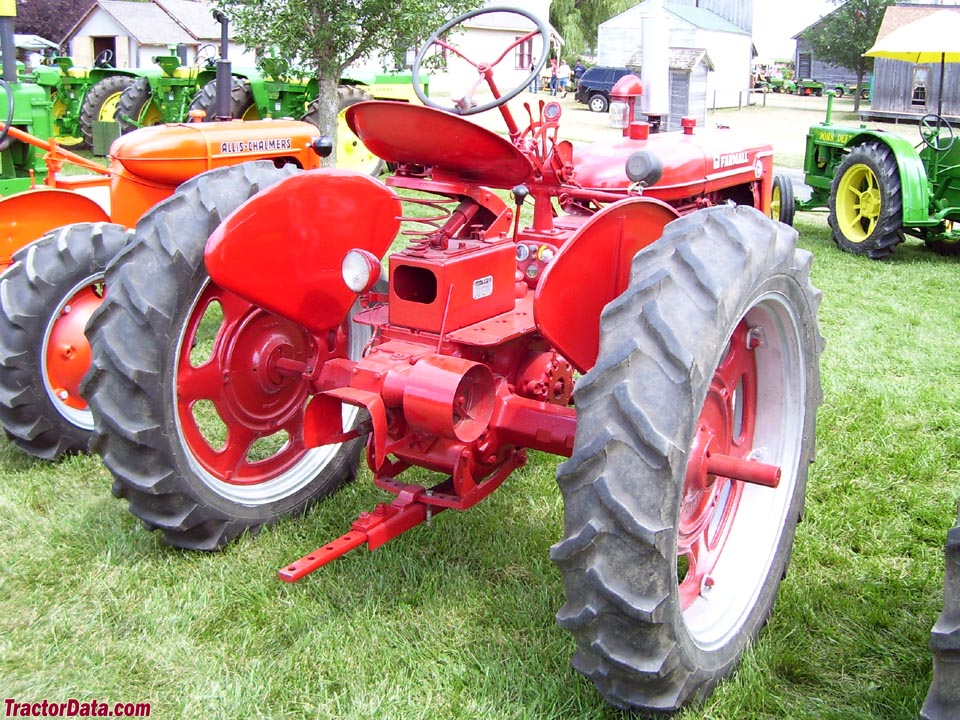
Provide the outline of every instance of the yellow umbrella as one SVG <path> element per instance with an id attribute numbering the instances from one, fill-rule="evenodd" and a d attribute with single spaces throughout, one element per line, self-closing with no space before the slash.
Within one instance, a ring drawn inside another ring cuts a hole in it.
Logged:
<path id="1" fill-rule="evenodd" d="M 938 96 L 938 114 L 941 116 L 945 62 L 960 62 L 960 12 L 945 10 L 939 10 L 890 32 L 879 40 L 863 55 L 904 61 L 914 63 L 940 63 L 940 86 Z"/>

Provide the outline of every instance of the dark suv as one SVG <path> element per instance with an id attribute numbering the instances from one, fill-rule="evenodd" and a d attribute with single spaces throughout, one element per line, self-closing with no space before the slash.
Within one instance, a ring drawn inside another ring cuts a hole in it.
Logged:
<path id="1" fill-rule="evenodd" d="M 630 69 L 623 67 L 595 66 L 587 69 L 579 81 L 575 93 L 575 99 L 579 102 L 587 104 L 593 112 L 605 112 L 609 109 L 610 93 L 615 83 L 623 76 L 631 73 Z"/>

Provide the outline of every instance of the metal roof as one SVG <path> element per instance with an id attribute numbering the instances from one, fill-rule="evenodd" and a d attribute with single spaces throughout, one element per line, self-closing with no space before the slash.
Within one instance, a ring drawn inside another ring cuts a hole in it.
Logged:
<path id="1" fill-rule="evenodd" d="M 669 69 L 685 71 L 689 72 L 695 69 L 701 61 L 706 65 L 707 69 L 713 71 L 715 67 L 706 50 L 701 48 L 670 47 L 669 52 L 668 65 Z M 642 68 L 642 51 L 636 51 L 626 63 L 627 67 Z"/>
<path id="2" fill-rule="evenodd" d="M 98 0 L 77 22 L 67 34 L 66 39 L 71 38 L 89 19 L 98 9 L 106 13 L 140 44 L 164 45 L 195 42 L 193 38 L 161 8 L 152 2 L 133 2 L 121 0 Z"/>
<path id="3" fill-rule="evenodd" d="M 876 40 L 879 40 L 895 30 L 912 23 L 936 12 L 945 11 L 960 12 L 960 7 L 943 5 L 930 5 L 898 6 L 888 6 L 885 11 Z"/>
<path id="4" fill-rule="evenodd" d="M 195 0 L 152 0 L 158 5 L 165 10 L 189 33 L 198 40 L 218 40 L 220 36 L 220 25 L 213 17 L 213 6 L 205 2 L 199 2 Z"/>
<path id="5" fill-rule="evenodd" d="M 668 3 L 663 3 L 664 9 L 700 29 L 706 30 L 727 32 L 745 35 L 750 35 L 746 31 L 712 11 L 698 7 Z"/>
<path id="6" fill-rule="evenodd" d="M 219 25 L 212 16 L 212 7 L 209 3 L 192 0 L 153 0 L 149 2 L 137 2 L 129 0 L 97 0 L 67 33 L 66 38 L 72 37 L 89 19 L 99 9 L 111 16 L 132 38 L 142 45 L 156 45 L 193 44 L 204 41 L 217 41 L 220 37 Z"/>

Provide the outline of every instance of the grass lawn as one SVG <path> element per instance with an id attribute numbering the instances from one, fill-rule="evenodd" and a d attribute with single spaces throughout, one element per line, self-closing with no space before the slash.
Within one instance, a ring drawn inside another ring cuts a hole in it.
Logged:
<path id="1" fill-rule="evenodd" d="M 0 439 L 0 692 L 18 701 L 149 702 L 156 718 L 620 718 L 568 664 L 575 644 L 552 620 L 563 601 L 560 578 L 547 553 L 561 535 L 561 501 L 553 478 L 558 459 L 537 453 L 488 500 L 466 514 L 446 513 L 374 553 L 359 550 L 292 586 L 278 581 L 275 570 L 345 531 L 357 514 L 384 498 L 365 475 L 300 519 L 289 519 L 216 555 L 183 553 L 164 546 L 157 534 L 144 531 L 109 490 L 111 479 L 97 457 L 72 457 L 54 465 L 32 460 Z M 682 720 L 758 718 L 916 718 L 930 681 L 929 632 L 941 607 L 944 538 L 955 520 L 960 484 L 960 261 L 908 243 L 891 261 L 875 262 L 836 251 L 822 214 L 800 213 L 797 222 L 802 246 L 814 252 L 813 282 L 824 291 L 819 323 L 828 344 L 822 358 L 824 400 L 818 422 L 818 457 L 810 475 L 806 512 L 773 618 L 736 673 L 703 706 L 680 713 Z"/>

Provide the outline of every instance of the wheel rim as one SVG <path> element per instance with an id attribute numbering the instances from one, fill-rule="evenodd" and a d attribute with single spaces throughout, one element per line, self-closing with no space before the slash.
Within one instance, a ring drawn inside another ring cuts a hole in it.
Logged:
<path id="1" fill-rule="evenodd" d="M 340 444 L 308 449 L 303 445 L 303 416 L 309 389 L 296 368 L 318 356 L 314 339 L 302 327 L 265 311 L 208 282 L 194 304 L 176 350 L 176 383 L 173 389 L 177 433 L 194 472 L 213 492 L 234 502 L 255 505 L 270 503 L 295 493 L 315 478 L 340 450 Z M 328 357 L 348 354 L 358 358 L 364 339 L 356 332 L 341 331 L 327 339 Z M 357 415 L 356 408 L 344 405 L 343 427 L 351 427 Z"/>
<path id="2" fill-rule="evenodd" d="M 864 242 L 875 230 L 882 207 L 882 195 L 876 175 L 869 166 L 861 163 L 850 167 L 839 180 L 836 202 L 836 214 L 839 229 L 848 240 L 854 243 Z"/>
<path id="3" fill-rule="evenodd" d="M 755 605 L 775 559 L 796 486 L 804 417 L 805 373 L 799 330 L 791 305 L 781 295 L 772 293 L 762 296 L 746 314 L 733 333 L 725 355 L 717 369 L 705 399 L 687 469 L 678 526 L 678 574 L 680 603 L 685 624 L 696 644 L 708 650 L 722 646 L 737 634 Z M 781 468 L 780 483 L 775 489 L 706 473 L 706 455 L 717 452 L 770 464 Z"/>
<path id="4" fill-rule="evenodd" d="M 113 121 L 122 94 L 121 90 L 110 95 L 105 99 L 100 108 L 97 119 L 99 121 Z"/>
<path id="5" fill-rule="evenodd" d="M 102 275 L 89 277 L 75 285 L 66 293 L 45 327 L 41 356 L 43 360 L 42 374 L 45 390 L 52 406 L 73 425 L 86 430 L 93 430 L 93 417 L 80 393 L 80 384 L 90 364 L 91 352 L 84 331 L 87 321 L 102 301 Z"/>
<path id="6" fill-rule="evenodd" d="M 781 216 L 781 188 L 779 183 L 774 182 L 772 190 L 770 209 L 770 216 L 772 219 L 779 220 Z"/>
<path id="7" fill-rule="evenodd" d="M 244 121 L 250 121 L 257 120 L 261 119 L 259 111 L 257 105 L 253 103 L 247 107 L 242 114 L 240 119 Z"/>
<path id="8" fill-rule="evenodd" d="M 348 126 L 345 119 L 346 111 L 338 113 L 338 122 L 337 135 L 338 139 L 337 150 L 337 167 L 350 169 L 367 174 L 372 174 L 380 165 L 381 159 L 370 151 L 366 147 Z"/>
<path id="9" fill-rule="evenodd" d="M 146 127 L 162 124 L 163 122 L 163 114 L 159 107 L 149 97 L 147 100 L 147 107 L 140 122 L 141 126 Z"/>

